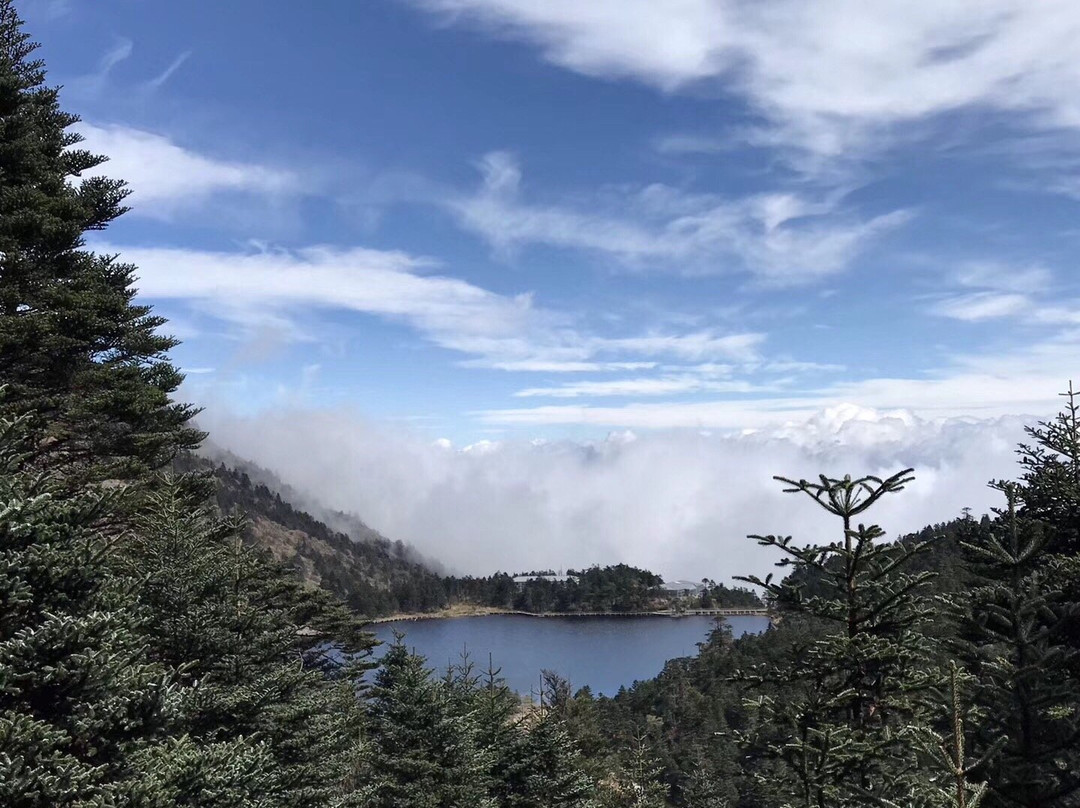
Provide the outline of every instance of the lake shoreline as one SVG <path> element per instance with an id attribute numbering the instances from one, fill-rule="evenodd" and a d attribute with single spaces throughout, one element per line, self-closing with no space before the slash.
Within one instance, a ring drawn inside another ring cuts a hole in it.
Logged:
<path id="1" fill-rule="evenodd" d="M 530 612 L 505 608 L 463 604 L 458 604 L 449 608 L 435 612 L 411 613 L 402 613 L 370 619 L 369 624 L 380 624 L 426 620 L 489 616 L 521 616 L 537 618 L 590 617 L 614 617 L 631 618 L 654 617 L 676 618 L 710 616 L 715 617 L 746 616 L 773 617 L 764 609 L 745 608 L 689 609 L 679 610 L 663 609 L 619 612 L 615 611 L 595 612 Z"/>

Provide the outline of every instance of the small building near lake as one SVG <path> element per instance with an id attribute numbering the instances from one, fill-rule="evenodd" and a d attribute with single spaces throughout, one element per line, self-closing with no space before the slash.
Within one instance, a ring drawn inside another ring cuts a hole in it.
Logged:
<path id="1" fill-rule="evenodd" d="M 666 581 L 660 584 L 658 588 L 664 594 L 670 597 L 676 597 L 680 598 L 693 597 L 701 594 L 705 588 L 703 583 L 685 580 L 674 580 L 669 582 Z"/>

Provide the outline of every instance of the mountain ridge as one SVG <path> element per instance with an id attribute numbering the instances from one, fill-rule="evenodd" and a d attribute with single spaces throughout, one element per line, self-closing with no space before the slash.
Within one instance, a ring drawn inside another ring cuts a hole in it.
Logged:
<path id="1" fill-rule="evenodd" d="M 209 474 L 215 479 L 215 500 L 222 513 L 239 514 L 246 518 L 244 541 L 265 551 L 279 563 L 294 570 L 308 585 L 321 587 L 337 595 L 357 613 L 372 618 L 400 612 L 428 612 L 447 605 L 439 567 L 401 541 L 393 541 L 367 525 L 359 517 L 325 508 L 279 479 L 276 474 L 214 445 L 195 454 L 187 454 L 176 460 L 177 471 Z"/>

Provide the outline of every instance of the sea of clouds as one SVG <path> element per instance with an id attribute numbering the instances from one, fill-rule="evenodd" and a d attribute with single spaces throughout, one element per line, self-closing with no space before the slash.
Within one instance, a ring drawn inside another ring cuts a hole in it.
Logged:
<path id="1" fill-rule="evenodd" d="M 459 448 L 341 411 L 295 410 L 244 418 L 211 409 L 201 419 L 219 444 L 279 474 L 283 480 L 331 508 L 354 513 L 389 537 L 407 542 L 456 571 L 473 574 L 625 562 L 658 571 L 666 577 L 727 580 L 733 575 L 768 572 L 777 555 L 746 537 L 753 533 L 777 533 L 817 542 L 839 537 L 837 522 L 802 495 L 784 494 L 773 476 L 890 474 L 910 465 L 917 477 L 907 490 L 881 502 L 867 517 L 894 536 L 960 515 L 964 507 L 980 514 L 999 503 L 987 480 L 1017 476 L 1015 449 L 1030 418 L 924 420 L 904 411 L 882 412 L 846 405 L 825 410 L 804 421 L 749 433 L 721 434 L 690 430 L 645 433 L 615 432 L 595 442 L 553 441 L 484 442 Z"/>

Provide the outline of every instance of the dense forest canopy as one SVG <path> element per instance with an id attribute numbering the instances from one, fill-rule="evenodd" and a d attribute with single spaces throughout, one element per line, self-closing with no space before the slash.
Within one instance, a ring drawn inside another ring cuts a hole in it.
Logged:
<path id="1" fill-rule="evenodd" d="M 965 516 L 891 543 L 871 519 L 880 499 L 904 497 L 911 470 L 886 477 L 778 478 L 783 489 L 835 518 L 836 531 L 824 545 L 772 533 L 752 537 L 781 556 L 783 577 L 750 578 L 777 619 L 767 633 L 734 641 L 721 622 L 695 657 L 672 660 L 659 677 L 601 699 L 548 673 L 539 703 L 523 703 L 493 671 L 464 658 L 440 676 L 398 641 L 375 666 L 363 617 L 378 610 L 437 607 L 454 598 L 532 610 L 633 610 L 654 604 L 658 576 L 624 565 L 575 570 L 567 581 L 439 577 L 377 537 L 360 547 L 233 469 L 183 464 L 201 436 L 191 423 L 194 409 L 171 398 L 181 380 L 159 317 L 135 301 L 134 267 L 85 249 L 84 236 L 123 214 L 123 182 L 83 176 L 104 158 L 83 151 L 10 0 L 0 0 L 0 804 L 14 808 L 328 808 L 504 808 L 596 807 L 776 808 L 919 807 L 1067 808 L 1080 805 L 1080 409 L 1070 389 L 1058 417 L 1028 428 L 1016 481 L 992 481 L 1001 505 L 983 519 Z M 757 604 L 759 595 L 706 582 L 701 603 Z"/>

